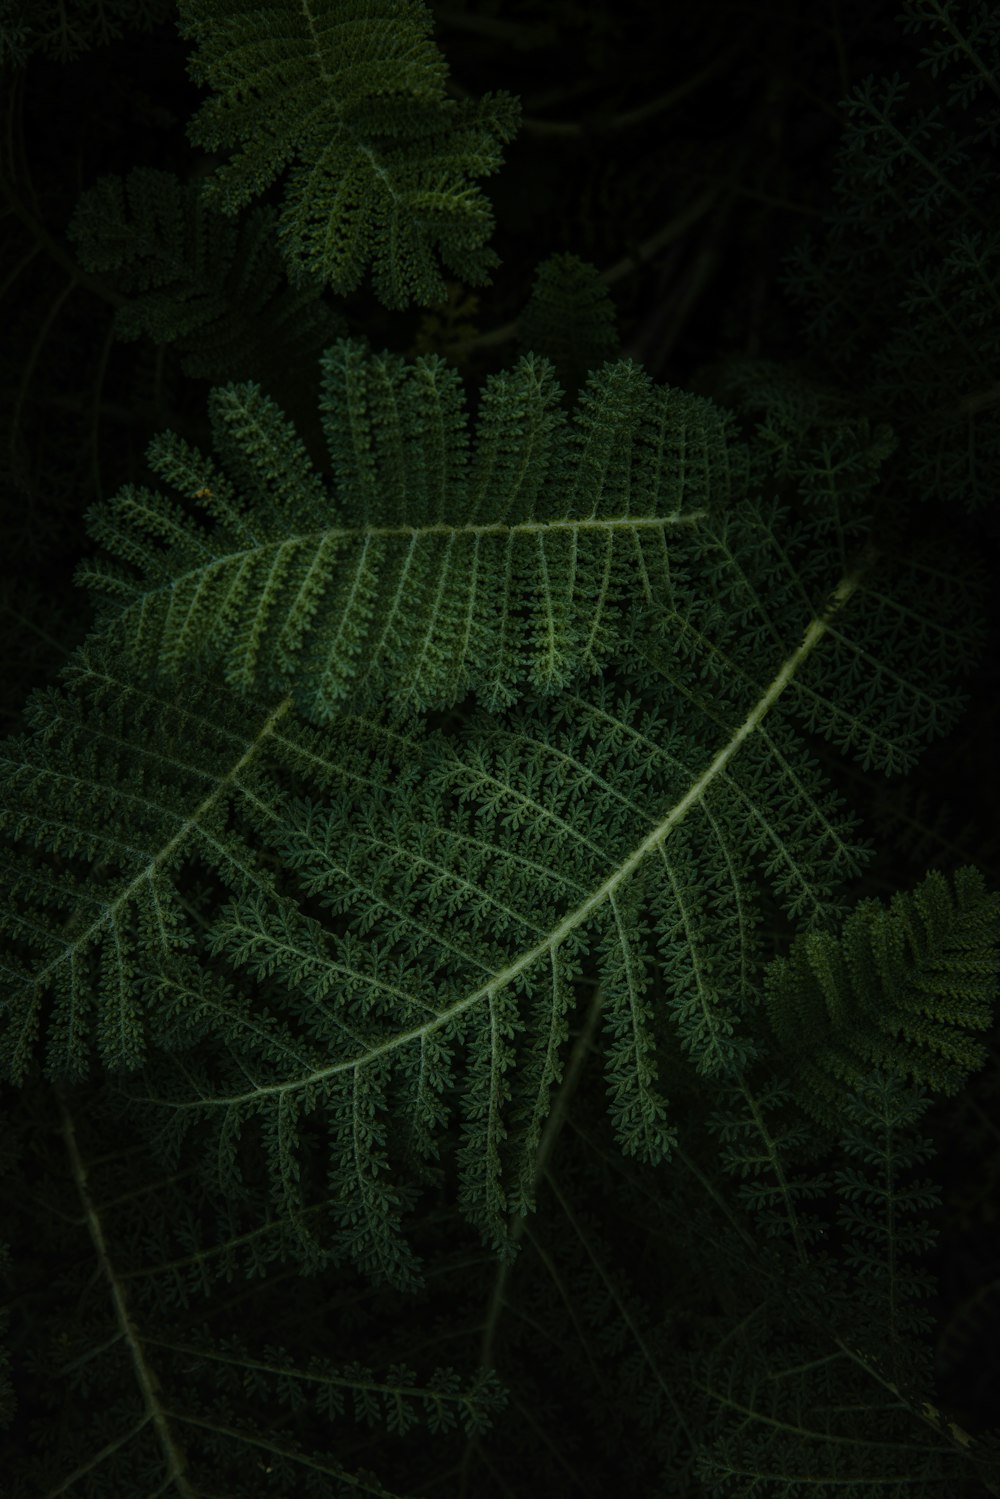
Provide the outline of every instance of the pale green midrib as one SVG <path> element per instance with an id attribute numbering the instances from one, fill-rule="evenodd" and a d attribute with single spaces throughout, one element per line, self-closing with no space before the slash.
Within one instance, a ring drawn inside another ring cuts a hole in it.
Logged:
<path id="1" fill-rule="evenodd" d="M 434 1389 L 402 1382 L 393 1384 L 377 1380 L 372 1376 L 351 1378 L 336 1370 L 330 1371 L 286 1366 L 244 1356 L 232 1357 L 217 1349 L 177 1342 L 168 1338 L 159 1336 L 147 1338 L 148 1343 L 180 1353 L 242 1369 L 252 1369 L 282 1377 L 291 1377 L 306 1383 L 313 1383 L 353 1390 L 369 1391 L 384 1395 L 407 1396 L 416 1399 L 430 1399 L 445 1405 L 449 1404 L 469 1407 L 473 1403 L 468 1390 Z"/>
<path id="2" fill-rule="evenodd" d="M 257 1088 L 253 1092 L 182 1103 L 170 1100 L 170 1108 L 183 1110 L 250 1102 L 270 1093 L 281 1094 L 349 1072 L 428 1035 L 505 986 L 560 943 L 589 918 L 663 841 L 705 794 L 759 724 L 830 627 L 831 622 L 859 586 L 876 553 L 869 548 L 855 569 L 839 582 L 823 615 L 813 619 L 806 629 L 800 646 L 785 660 L 772 681 L 727 743 L 718 751 L 703 773 L 649 834 L 596 889 L 539 942 L 516 957 L 489 982 L 421 1026 L 390 1037 L 362 1055 L 332 1065 L 295 1080 Z"/>
<path id="3" fill-rule="evenodd" d="M 87 1179 L 87 1170 L 77 1144 L 74 1120 L 61 1089 L 57 1089 L 64 1137 L 72 1171 L 99 1266 L 110 1287 L 116 1320 L 132 1361 L 143 1402 L 145 1420 L 151 1421 L 167 1465 L 167 1480 L 181 1499 L 196 1499 L 195 1492 L 186 1477 L 187 1457 L 171 1431 L 169 1413 L 162 1403 L 159 1380 L 147 1361 L 142 1338 L 130 1314 L 121 1280 L 111 1260 L 99 1211 L 92 1199 Z M 56 1494 L 70 1486 L 70 1479 L 49 1493 Z"/>
<path id="4" fill-rule="evenodd" d="M 593 516 L 577 519 L 555 519 L 514 523 L 453 524 L 442 522 L 420 526 L 399 525 L 391 526 L 358 526 L 330 527 L 293 534 L 261 542 L 251 547 L 212 555 L 209 561 L 200 563 L 159 587 L 174 587 L 178 580 L 228 566 L 271 550 L 313 543 L 317 545 L 333 539 L 356 541 L 379 537 L 416 539 L 424 536 L 473 537 L 492 535 L 507 537 L 558 532 L 661 530 L 668 526 L 691 525 L 707 517 L 706 509 L 684 512 L 676 510 L 664 516 L 622 516 L 603 518 Z M 100 586 L 101 573 L 94 576 L 95 585 Z"/>
<path id="5" fill-rule="evenodd" d="M 199 820 L 234 783 L 239 773 L 259 751 L 260 747 L 274 731 L 275 727 L 291 711 L 293 699 L 289 693 L 268 718 L 250 745 L 190 815 L 186 817 L 177 831 L 131 881 L 110 901 L 103 904 L 97 918 L 65 944 L 57 956 L 31 977 L 32 987 L 43 986 L 52 972 L 82 949 L 88 941 L 127 902 L 134 897 L 142 885 L 148 881 L 153 870 L 162 865 L 191 832 L 199 827 Z"/>

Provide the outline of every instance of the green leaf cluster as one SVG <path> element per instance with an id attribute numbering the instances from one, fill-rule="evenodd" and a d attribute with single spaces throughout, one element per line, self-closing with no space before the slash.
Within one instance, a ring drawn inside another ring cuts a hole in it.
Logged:
<path id="1" fill-rule="evenodd" d="M 595 267 L 567 252 L 543 260 L 515 332 L 522 354 L 471 390 L 441 354 L 380 351 L 323 292 L 352 293 L 367 268 L 387 309 L 444 295 L 433 253 L 475 285 L 488 281 L 492 216 L 472 179 L 495 170 L 519 110 L 509 94 L 455 100 L 420 0 L 179 0 L 194 78 L 210 87 L 190 137 L 223 154 L 202 187 L 144 167 L 87 188 L 70 221 L 81 275 L 116 277 L 114 335 L 174 349 L 188 377 L 212 379 L 207 430 L 159 429 L 146 450 L 152 484 L 130 480 L 87 510 L 92 550 L 75 569 L 94 612 L 59 677 L 35 688 L 0 751 L 0 1227 L 9 1304 L 0 1309 L 0 1421 L 21 1422 L 4 1475 L 12 1499 L 41 1494 L 205 1496 L 642 1493 L 695 1499 L 1000 1493 L 1000 1432 L 970 1432 L 934 1391 L 932 1254 L 942 1207 L 938 1105 L 990 1074 L 1000 953 L 1000 896 L 968 862 L 873 895 L 880 851 L 844 786 L 908 774 L 959 723 L 983 648 L 984 576 L 949 530 L 911 535 L 898 496 L 907 481 L 948 506 L 971 482 L 958 426 L 938 434 L 950 458 L 932 473 L 880 381 L 911 378 L 913 347 L 936 336 L 938 301 L 912 302 L 913 337 L 864 355 L 831 293 L 828 315 L 863 379 L 750 353 L 706 365 L 690 391 L 620 357 L 610 299 Z M 915 162 L 939 184 L 885 227 L 885 242 L 956 205 L 945 180 L 988 135 L 936 137 L 929 115 L 888 137 L 904 89 L 868 83 L 851 108 L 877 110 L 868 202 Z M 907 11 L 925 26 L 931 71 L 962 66 L 948 106 L 969 109 L 995 70 L 979 11 L 929 0 Z M 952 306 L 973 305 L 981 265 L 950 263 Z M 966 234 L 991 179 L 984 167 L 960 202 Z M 288 172 L 281 206 L 249 205 Z"/>
<path id="2" fill-rule="evenodd" d="M 206 187 L 212 201 L 232 215 L 289 169 L 277 233 L 294 284 L 319 277 L 341 293 L 352 291 L 370 266 L 377 297 L 392 309 L 440 300 L 447 288 L 433 255 L 436 249 L 449 269 L 475 285 L 487 284 L 498 258 L 486 243 L 493 229 L 493 214 L 475 180 L 499 169 L 501 146 L 513 138 L 518 122 L 519 102 L 506 92 L 457 101 L 445 94 L 446 62 L 431 39 L 432 16 L 421 0 L 388 0 L 374 7 L 366 0 L 265 0 L 250 10 L 236 0 L 180 0 L 180 31 L 196 46 L 189 61 L 193 78 L 215 90 L 190 123 L 191 140 L 209 150 L 232 150 L 232 158 L 214 171 Z"/>

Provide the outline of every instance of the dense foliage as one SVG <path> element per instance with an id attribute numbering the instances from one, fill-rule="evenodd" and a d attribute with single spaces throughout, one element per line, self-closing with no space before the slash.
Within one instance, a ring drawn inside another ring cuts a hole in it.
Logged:
<path id="1" fill-rule="evenodd" d="M 0 632 L 4 648 L 0 758 L 0 1491 L 11 1496 L 660 1495 L 670 1499 L 1000 1495 L 997 1263 L 1000 885 L 994 766 L 998 633 L 1000 23 L 986 0 L 674 8 L 500 0 L 432 7 L 419 0 L 176 0 L 176 4 L 2 1 Z"/>

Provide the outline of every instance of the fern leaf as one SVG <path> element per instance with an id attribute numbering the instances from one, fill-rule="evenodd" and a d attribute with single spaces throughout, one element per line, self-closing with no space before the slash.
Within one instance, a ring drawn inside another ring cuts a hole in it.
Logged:
<path id="1" fill-rule="evenodd" d="M 800 1068 L 797 1094 L 803 1106 L 828 1125 L 832 1123 L 844 1097 L 875 1064 L 941 1092 L 952 1093 L 987 1058 L 983 1045 L 968 1035 L 969 1030 L 986 1028 L 990 1021 L 1000 962 L 996 948 L 1000 937 L 1000 895 L 987 892 L 981 875 L 971 867 L 957 870 L 951 884 L 935 870 L 913 892 L 894 894 L 887 910 L 874 900 L 863 901 L 847 919 L 840 936 L 818 931 L 797 936 L 788 956 L 772 961 L 766 975 L 766 1007 L 772 1029 Z"/>
<path id="2" fill-rule="evenodd" d="M 234 0 L 181 0 L 180 31 L 196 45 L 189 64 L 193 78 L 215 90 L 190 124 L 190 140 L 210 150 L 233 150 L 233 159 L 215 170 L 206 187 L 209 198 L 232 215 L 291 166 L 278 232 L 294 283 L 306 276 L 325 280 L 340 294 L 352 293 L 371 264 L 375 293 L 388 308 L 441 301 L 447 288 L 433 253 L 436 248 L 449 269 L 473 285 L 486 284 L 498 258 L 485 244 L 493 228 L 492 211 L 475 180 L 500 166 L 500 146 L 513 138 L 520 112 L 517 100 L 505 93 L 459 102 L 445 95 L 446 64 L 431 39 L 432 14 L 420 0 L 384 0 L 376 9 L 361 0 L 265 0 L 250 9 Z"/>
<path id="3" fill-rule="evenodd" d="M 806 1247 L 822 1240 L 824 1228 L 809 1206 L 824 1198 L 830 1186 L 829 1174 L 817 1169 L 816 1160 L 822 1153 L 822 1143 L 815 1128 L 792 1114 L 793 1090 L 779 1072 L 781 1058 L 767 1057 L 773 1071 L 768 1081 L 750 1088 L 743 1078 L 722 1088 L 718 1105 L 709 1112 L 706 1123 L 710 1135 L 719 1142 L 719 1161 L 724 1170 L 739 1180 L 734 1199 L 752 1219 L 759 1241 L 771 1247 L 777 1241 L 791 1242 L 801 1256 Z"/>
<path id="4" fill-rule="evenodd" d="M 305 1139 L 324 1126 L 338 1246 L 369 1274 L 407 1285 L 415 1275 L 403 1223 L 413 1198 L 405 1156 L 433 1157 L 443 1125 L 460 1113 L 459 1180 L 464 1212 L 496 1249 L 507 1245 L 507 1216 L 531 1208 L 532 1159 L 559 1075 L 570 1007 L 589 962 L 602 985 L 609 1109 L 622 1151 L 653 1163 L 670 1153 L 675 1136 L 659 1071 L 665 1039 L 678 1039 L 696 1073 L 719 1080 L 739 1074 L 757 1052 L 745 1025 L 756 1005 L 761 969 L 757 930 L 765 904 L 822 933 L 838 915 L 866 852 L 802 743 L 800 727 L 820 693 L 836 725 L 876 738 L 889 764 L 942 697 L 940 681 L 963 633 L 951 587 L 922 600 L 927 659 L 907 666 L 896 654 L 898 599 L 872 581 L 873 556 L 822 583 L 811 523 L 792 528 L 775 505 L 745 501 L 739 513 L 712 519 L 659 577 L 671 608 L 635 627 L 653 672 L 637 663 L 551 700 L 538 696 L 496 718 L 480 711 L 459 734 L 338 715 L 310 738 L 285 697 L 264 721 L 225 730 L 214 772 L 189 785 L 173 751 L 163 766 L 141 724 L 142 763 L 165 782 L 146 852 L 123 860 L 128 901 L 148 869 L 171 868 L 185 846 L 203 858 L 205 817 L 235 816 L 231 832 L 215 826 L 210 867 L 224 888 L 201 902 L 211 983 L 176 997 L 156 976 L 173 956 L 155 948 L 150 965 L 160 996 L 159 1043 L 134 1100 L 179 1138 L 198 1120 L 218 1129 L 219 1189 L 233 1190 L 239 1140 L 258 1130 L 276 1201 L 298 1222 L 308 1207 L 300 1171 Z M 320 486 L 277 427 L 246 425 L 230 445 L 237 477 L 260 495 L 253 511 L 238 508 L 218 476 L 192 468 L 189 481 L 208 485 L 222 531 L 245 547 L 268 505 L 277 518 Z M 94 773 L 86 826 L 78 810 L 65 819 L 82 854 L 123 856 L 114 839 L 114 774 Z M 20 921 L 15 888 L 13 927 L 21 942 L 62 953 L 67 941 L 41 909 L 48 871 L 30 865 L 22 877 L 37 906 L 32 928 Z M 597 423 L 584 436 L 575 482 L 601 495 L 610 437 Z M 201 561 L 211 544 L 164 507 L 149 510 L 172 543 Z M 24 1034 L 5 1049 L 20 1066 L 31 1048 L 40 984 L 22 964 Z M 45 780 L 14 772 L 26 830 L 45 826 Z M 137 1005 L 129 964 L 118 964 L 100 1020 L 110 1038 L 120 1005 Z M 183 721 L 196 741 L 215 731 L 207 700 Z M 871 681 L 891 672 L 896 701 L 873 710 Z M 422 515 L 448 509 L 442 484 L 415 499 Z M 645 376 L 628 365 L 602 373 L 646 394 Z M 270 764 L 308 791 L 281 796 Z M 267 634 L 248 612 L 233 640 Z M 282 870 L 282 886 L 254 874 L 264 860 Z M 388 483 L 375 486 L 387 505 L 405 502 Z M 655 1010 L 650 1000 L 653 963 L 663 997 Z M 177 725 L 156 736 L 175 746 Z M 124 732 L 112 717 L 115 754 Z M 243 851 L 252 829 L 258 853 Z M 229 982 L 244 969 L 255 982 Z"/>
<path id="5" fill-rule="evenodd" d="M 137 167 L 125 179 L 105 175 L 79 199 L 68 229 L 84 269 L 113 278 L 117 290 L 130 295 L 115 313 L 115 332 L 124 341 L 146 336 L 177 347 L 186 374 L 218 381 L 237 378 L 268 379 L 316 360 L 323 345 L 343 330 L 338 318 L 319 300 L 317 284 L 290 290 L 275 238 L 275 210 L 256 207 L 235 225 L 203 203 L 197 183 L 182 184 L 172 173 Z"/>
<path id="6" fill-rule="evenodd" d="M 901 482 L 906 495 L 976 510 L 995 503 L 1000 452 L 1000 391 L 995 374 L 1000 345 L 1000 318 L 992 291 L 1000 261 L 1000 240 L 993 210 L 1000 181 L 995 156 L 981 144 L 996 141 L 1000 127 L 1000 37 L 991 6 L 983 0 L 906 0 L 902 16 L 905 31 L 919 32 L 924 43 L 918 65 L 940 80 L 935 93 L 948 99 L 923 107 L 917 78 L 867 76 L 844 101 L 845 127 L 837 162 L 837 206 L 821 239 L 805 238 L 785 260 L 785 288 L 804 308 L 804 332 L 868 411 L 891 423 L 900 438 Z"/>
<path id="7" fill-rule="evenodd" d="M 702 1439 L 695 1466 L 701 1491 L 715 1499 L 764 1494 L 789 1499 L 831 1499 L 851 1492 L 897 1499 L 932 1499 L 943 1492 L 972 1495 L 979 1490 L 955 1448 L 921 1423 L 896 1395 L 856 1366 L 849 1350 L 830 1352 L 829 1341 L 817 1329 L 790 1330 L 781 1314 L 770 1316 L 758 1306 L 728 1332 L 719 1331 L 714 1348 L 707 1349 L 689 1376 L 703 1400 L 698 1427 Z"/>
<path id="8" fill-rule="evenodd" d="M 522 349 L 532 351 L 549 359 L 562 386 L 572 398 L 586 381 L 588 373 L 619 353 L 620 347 L 614 304 L 596 268 L 575 255 L 564 253 L 548 257 L 538 265 L 529 302 L 517 320 L 517 338 Z"/>
<path id="9" fill-rule="evenodd" d="M 235 1139 L 261 1116 L 275 1141 L 278 1115 L 311 1112 L 322 1099 L 339 1217 L 338 1240 L 369 1273 L 407 1274 L 400 1167 L 408 1140 L 428 1157 L 456 1112 L 461 1132 L 457 1158 L 462 1209 L 496 1251 L 508 1249 L 508 1216 L 531 1208 L 534 1187 L 530 1166 L 560 1069 L 571 1002 L 588 972 L 601 984 L 609 1112 L 621 1152 L 655 1164 L 669 1154 L 676 1138 L 660 1067 L 669 1042 L 679 1041 L 696 1073 L 720 1083 L 739 1075 L 758 1053 L 747 1023 L 756 1006 L 761 974 L 757 930 L 765 901 L 821 930 L 843 909 L 843 893 L 866 853 L 794 731 L 796 677 L 836 630 L 842 647 L 861 576 L 834 590 L 834 605 L 804 629 L 762 540 L 764 507 L 744 532 L 726 528 L 727 568 L 714 580 L 726 596 L 748 586 L 761 610 L 770 589 L 778 605 L 770 627 L 787 641 L 784 661 L 759 648 L 741 610 L 722 610 L 703 626 L 696 666 L 642 686 L 596 681 L 588 689 L 521 704 L 500 720 L 481 712 L 459 733 L 408 731 L 408 758 L 367 766 L 364 796 L 330 801 L 291 798 L 270 827 L 275 857 L 298 885 L 298 894 L 236 896 L 213 927 L 214 954 L 253 980 L 212 1014 L 212 1028 L 225 1047 L 219 1067 L 202 1071 L 194 1088 L 165 1056 L 160 1087 L 134 1093 L 136 1107 L 165 1115 L 164 1129 L 181 1135 L 198 1121 Z M 270 983 L 275 1014 L 305 1009 L 309 1034 L 298 1039 L 269 1015 L 257 1021 L 252 997 L 261 981 Z M 296 1192 L 294 1130 L 282 1150 L 267 1146 L 276 1195 Z M 862 607 L 853 620 L 859 660 L 877 654 Z M 339 1121 L 351 1118 L 367 1145 L 349 1157 Z M 335 719 L 325 731 L 325 757 L 336 761 L 340 727 Z M 707 674 L 718 679 L 700 706 L 693 685 Z M 910 719 L 922 716 L 923 692 L 910 697 Z M 650 1004 L 653 964 L 661 1001 Z"/>
<path id="10" fill-rule="evenodd" d="M 842 1090 L 833 1170 L 820 1169 L 830 1143 L 790 1114 L 795 1090 L 778 1081 L 732 1087 L 724 1108 L 711 1114 L 708 1127 L 723 1141 L 723 1166 L 740 1180 L 735 1200 L 765 1237 L 745 1235 L 737 1242 L 751 1261 L 743 1273 L 751 1297 L 747 1316 L 721 1323 L 717 1338 L 706 1328 L 701 1347 L 691 1361 L 691 1384 L 700 1392 L 698 1473 L 712 1495 L 766 1491 L 789 1496 L 879 1491 L 908 1499 L 920 1494 L 977 1492 L 972 1465 L 985 1477 L 992 1464 L 989 1450 L 936 1411 L 923 1394 L 932 1387 L 931 1355 L 923 1336 L 934 1321 L 920 1304 L 934 1291 L 934 1279 L 922 1265 L 937 1236 L 922 1214 L 936 1210 L 941 1198 L 935 1182 L 912 1174 L 934 1155 L 933 1144 L 915 1130 L 930 1101 L 877 1066 Z M 826 1224 L 810 1206 L 818 1198 Z"/>
<path id="11" fill-rule="evenodd" d="M 30 1455 L 23 1449 L 5 1474 L 5 1492 L 13 1498 L 75 1486 L 84 1494 L 218 1493 L 286 1496 L 296 1491 L 324 1496 L 405 1495 L 413 1488 L 382 1481 L 364 1459 L 393 1475 L 432 1438 L 441 1443 L 488 1429 L 505 1404 L 506 1392 L 491 1369 L 462 1376 L 449 1364 L 393 1354 L 395 1328 L 374 1339 L 351 1312 L 358 1293 L 341 1268 L 323 1279 L 291 1280 L 276 1262 L 284 1225 L 275 1211 L 249 1231 L 239 1212 L 226 1215 L 195 1174 L 179 1179 L 123 1125 L 106 1094 L 59 1089 L 39 1111 L 32 1190 L 13 1182 L 3 1210 L 24 1215 L 17 1229 L 27 1234 L 26 1200 L 40 1194 L 50 1256 L 58 1256 L 62 1273 L 44 1284 L 43 1322 L 32 1329 L 32 1354 L 18 1369 L 27 1408 L 36 1410 L 60 1400 L 63 1418 Z M 255 1267 L 235 1288 L 219 1283 L 225 1265 L 249 1258 Z M 182 1275 L 195 1283 L 185 1296 L 176 1293 Z"/>
<path id="12" fill-rule="evenodd" d="M 191 888 L 201 875 L 228 893 L 271 890 L 274 876 L 257 850 L 259 821 L 271 817 L 281 778 L 299 767 L 313 788 L 350 786 L 365 757 L 355 742 L 345 781 L 293 719 L 291 702 L 253 707 L 200 683 L 167 694 L 138 683 L 116 659 L 89 642 L 63 671 L 64 686 L 35 692 L 24 712 L 29 731 L 3 742 L 0 805 L 4 993 L 0 1005 L 0 1060 L 5 1075 L 21 1083 L 30 1069 L 44 1018 L 49 1076 L 88 1074 L 95 1033 L 103 1066 L 110 1071 L 139 1067 L 153 1044 L 188 1049 L 206 1034 L 206 1018 L 227 991 L 224 977 L 207 969 L 198 944 L 210 905 Z"/>
<path id="13" fill-rule="evenodd" d="M 648 603 L 669 591 L 672 548 L 712 505 L 739 494 L 747 456 L 731 438 L 731 420 L 702 399 L 654 387 L 642 370 L 626 361 L 593 374 L 570 423 L 548 363 L 526 354 L 513 370 L 490 378 L 483 393 L 471 456 L 458 374 L 437 357 L 366 356 L 359 344 L 343 340 L 324 356 L 323 417 L 334 477 L 332 489 L 317 475 L 289 424 L 254 386 L 214 392 L 212 411 L 219 468 L 171 433 L 153 441 L 149 463 L 217 524 L 213 532 L 163 496 L 130 486 L 88 520 L 92 535 L 129 567 L 99 559 L 80 568 L 77 579 L 115 602 L 104 614 L 140 669 L 183 673 L 194 663 L 217 666 L 238 690 L 293 691 L 297 704 L 311 719 L 327 719 L 342 706 L 391 699 L 401 707 L 453 705 L 473 689 L 491 708 L 512 702 L 529 686 L 553 693 L 583 670 L 599 670 L 619 643 L 622 606 L 636 594 Z"/>
<path id="14" fill-rule="evenodd" d="M 172 7 L 170 0 L 80 0 L 3 0 L 0 10 L 0 65 L 8 61 L 20 67 L 35 53 L 66 63 L 98 46 L 106 45 L 122 36 L 125 30 L 147 31 L 170 18 Z"/>
<path id="15" fill-rule="evenodd" d="M 853 1091 L 845 1091 L 841 1147 L 849 1162 L 833 1174 L 838 1197 L 838 1220 L 847 1241 L 845 1260 L 857 1282 L 862 1327 L 867 1317 L 885 1331 L 890 1357 L 890 1372 L 898 1383 L 903 1382 L 902 1354 L 912 1334 L 924 1332 L 934 1325 L 934 1318 L 917 1304 L 935 1290 L 934 1277 L 913 1267 L 912 1261 L 925 1255 L 936 1239 L 925 1220 L 915 1221 L 913 1214 L 938 1207 L 941 1195 L 929 1179 L 911 1180 L 912 1168 L 925 1163 L 935 1154 L 931 1140 L 914 1135 L 914 1124 L 927 1109 L 928 1099 L 905 1089 L 898 1077 L 877 1068 Z M 925 1358 L 919 1368 L 906 1370 L 906 1378 L 926 1381 L 930 1371 Z"/>

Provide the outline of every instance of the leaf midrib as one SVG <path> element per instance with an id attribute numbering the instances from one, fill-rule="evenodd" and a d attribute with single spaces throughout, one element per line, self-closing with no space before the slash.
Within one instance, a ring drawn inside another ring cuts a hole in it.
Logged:
<path id="1" fill-rule="evenodd" d="M 279 1095 L 297 1088 L 309 1087 L 368 1064 L 435 1031 L 512 982 L 517 976 L 559 945 L 594 913 L 665 840 L 693 807 L 698 804 L 747 739 L 755 731 L 778 698 L 830 628 L 833 618 L 839 614 L 858 588 L 875 558 L 870 549 L 855 568 L 843 578 L 832 593 L 827 609 L 808 624 L 799 647 L 789 655 L 738 728 L 714 756 L 707 767 L 653 829 L 589 896 L 571 911 L 538 943 L 522 952 L 486 984 L 425 1023 L 380 1042 L 361 1056 L 337 1062 L 295 1080 L 257 1088 L 250 1092 L 183 1103 L 170 1100 L 171 1108 L 181 1109 L 249 1103 L 271 1093 Z"/>

